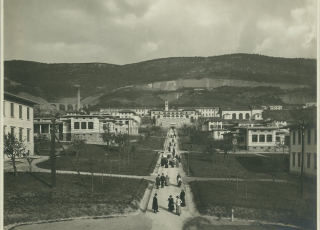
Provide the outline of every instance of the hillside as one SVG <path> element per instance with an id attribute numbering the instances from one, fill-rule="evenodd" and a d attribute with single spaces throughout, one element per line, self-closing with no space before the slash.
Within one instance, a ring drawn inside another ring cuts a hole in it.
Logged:
<path id="1" fill-rule="evenodd" d="M 143 85 L 147 85 L 150 89 L 140 90 L 141 97 L 138 95 L 134 101 L 137 103 L 147 97 L 144 91 L 153 90 L 170 90 L 170 87 L 165 89 L 160 86 L 150 88 L 150 84 L 155 85 L 159 82 L 165 82 L 172 81 L 181 82 L 180 78 L 191 80 L 186 85 L 192 87 L 194 79 L 209 79 L 210 84 L 208 86 L 212 88 L 220 86 L 250 86 L 254 87 L 271 85 L 283 88 L 291 88 L 303 86 L 309 87 L 313 87 L 313 92 L 316 79 L 316 60 L 312 59 L 293 59 L 269 57 L 260 55 L 246 54 L 232 54 L 212 57 L 184 57 L 157 59 L 143 62 L 125 65 L 117 65 L 102 63 L 64 64 L 49 64 L 25 61 L 4 61 L 5 90 L 15 93 L 24 92 L 42 98 L 48 101 L 57 101 L 67 97 L 74 97 L 76 94 L 75 84 L 82 85 L 81 94 L 83 98 L 101 94 L 105 94 L 110 96 L 110 92 L 121 87 L 132 86 L 135 88 Z M 159 102 L 168 96 L 155 97 L 150 102 Z M 171 88 L 174 90 L 185 87 L 183 83 L 181 87 Z M 229 84 L 220 81 L 222 80 L 228 80 Z M 174 96 L 169 96 L 173 100 Z M 102 96 L 102 99 L 107 97 Z"/>

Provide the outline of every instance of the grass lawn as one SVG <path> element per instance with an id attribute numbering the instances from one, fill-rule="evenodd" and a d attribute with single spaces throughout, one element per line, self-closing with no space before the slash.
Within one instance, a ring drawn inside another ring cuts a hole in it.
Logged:
<path id="1" fill-rule="evenodd" d="M 288 229 L 294 230 L 299 228 L 286 227 L 284 226 L 268 225 L 255 224 L 247 225 L 227 225 L 219 224 L 219 222 L 215 222 L 214 226 L 209 219 L 208 221 L 208 219 L 201 217 L 195 217 L 195 218 L 188 220 L 183 227 L 183 230 L 290 230 Z"/>
<path id="2" fill-rule="evenodd" d="M 185 171 L 188 171 L 188 160 L 190 160 L 190 176 L 201 177 L 207 177 L 228 178 L 230 172 L 230 178 L 236 178 L 238 173 L 238 178 L 245 178 L 246 175 L 248 179 L 265 178 L 270 178 L 272 177 L 264 172 L 263 165 L 263 161 L 264 157 L 259 156 L 255 155 L 237 154 L 238 155 L 230 154 L 226 155 L 225 161 L 222 153 L 217 154 L 213 157 L 209 155 L 204 153 L 190 152 L 189 158 L 187 154 L 183 154 L 183 160 L 182 160 Z M 284 162 L 279 169 L 281 173 L 289 171 L 289 160 L 288 155 L 278 154 L 276 157 L 281 161 Z M 271 157 L 270 153 L 267 157 Z"/>
<path id="3" fill-rule="evenodd" d="M 235 209 L 235 218 L 246 219 L 261 220 L 273 222 L 278 222 L 300 226 L 311 229 L 315 229 L 316 223 L 316 179 L 305 178 L 303 199 L 300 202 L 300 190 L 299 183 L 283 183 L 261 182 L 247 182 L 247 200 L 246 197 L 246 182 L 239 182 L 237 191 L 237 186 L 236 182 L 191 182 L 190 184 L 198 211 L 202 214 L 207 215 L 214 215 L 222 217 L 231 217 L 231 209 Z"/>
<path id="4" fill-rule="evenodd" d="M 130 151 L 124 151 L 119 154 L 119 152 L 116 148 L 110 148 L 107 156 L 107 146 L 91 145 L 87 145 L 86 149 L 80 152 L 78 157 L 74 156 L 71 156 L 72 161 L 79 171 L 87 172 L 91 172 L 92 169 L 94 173 L 95 172 L 103 172 L 110 173 L 110 166 L 112 174 L 139 175 L 149 175 L 153 172 L 158 158 L 158 154 L 149 147 L 143 147 L 136 145 L 136 149 L 134 153 L 130 153 Z M 57 170 L 62 170 L 75 171 L 67 156 L 62 155 L 57 158 L 56 166 L 57 164 Z M 38 167 L 50 169 L 51 165 L 50 160 L 37 164 Z M 120 154 L 120 171 L 119 168 L 119 156 Z"/>
<path id="5" fill-rule="evenodd" d="M 51 183 L 50 174 L 46 173 L 19 173 L 18 178 L 11 173 L 4 173 L 4 225 L 24 222 L 85 216 L 96 216 L 130 212 L 137 210 L 138 208 L 137 204 L 142 198 L 146 189 L 148 182 L 144 180 L 121 178 L 104 177 L 104 185 L 101 184 L 101 177 L 94 177 L 93 183 L 94 193 L 91 192 L 91 176 L 83 176 L 86 184 L 85 185 L 77 175 L 65 175 L 57 174 L 57 189 L 51 189 L 49 185 Z"/>

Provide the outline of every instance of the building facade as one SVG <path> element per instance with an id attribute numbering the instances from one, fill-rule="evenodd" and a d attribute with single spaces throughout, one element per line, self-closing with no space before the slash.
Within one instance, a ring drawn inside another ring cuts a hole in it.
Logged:
<path id="1" fill-rule="evenodd" d="M 13 94 L 4 92 L 3 113 L 3 131 L 5 135 L 9 133 L 14 134 L 18 139 L 21 143 L 22 141 L 25 146 L 25 153 L 28 155 L 34 155 L 34 140 L 33 135 L 34 137 L 33 114 L 33 106 L 38 104 L 37 103 L 28 99 L 23 98 Z"/>
<path id="2" fill-rule="evenodd" d="M 290 127 L 290 146 L 289 150 L 290 154 L 290 172 L 295 173 L 301 173 L 302 160 L 303 162 L 304 175 L 317 176 L 317 130 L 315 124 L 310 124 L 306 125 L 304 130 L 302 130 L 301 126 Z M 304 147 L 304 151 L 302 148 L 302 141 Z M 303 156 L 303 161 L 302 158 L 302 153 L 304 153 Z"/>

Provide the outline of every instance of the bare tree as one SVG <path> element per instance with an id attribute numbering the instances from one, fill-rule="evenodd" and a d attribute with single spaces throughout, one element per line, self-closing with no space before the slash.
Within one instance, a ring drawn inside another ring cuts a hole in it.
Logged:
<path id="1" fill-rule="evenodd" d="M 114 137 L 114 141 L 118 146 L 118 148 L 119 152 L 120 152 L 126 142 L 127 138 L 127 134 L 123 133 L 117 133 Z"/>
<path id="2" fill-rule="evenodd" d="M 3 145 L 4 147 L 4 154 L 6 154 L 11 160 L 13 165 L 14 173 L 15 171 L 15 176 L 18 176 L 17 170 L 15 162 L 17 156 L 18 157 L 20 156 L 24 153 L 25 149 L 25 145 L 17 139 L 15 135 L 10 133 L 6 134 L 8 135 L 4 135 Z"/>

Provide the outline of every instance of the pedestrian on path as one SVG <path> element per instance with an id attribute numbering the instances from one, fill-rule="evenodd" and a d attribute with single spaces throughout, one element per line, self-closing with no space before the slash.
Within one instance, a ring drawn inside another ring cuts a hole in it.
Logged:
<path id="1" fill-rule="evenodd" d="M 160 178 L 161 184 L 161 188 L 164 188 L 165 178 L 165 177 L 163 172 Z"/>
<path id="2" fill-rule="evenodd" d="M 156 192 L 153 198 L 153 201 L 152 208 L 154 211 L 154 213 L 160 212 L 158 211 L 158 207 L 157 194 Z"/>
<path id="3" fill-rule="evenodd" d="M 181 205 L 182 201 L 180 200 L 179 196 L 176 196 L 177 200 L 176 198 L 176 213 L 179 217 L 180 216 L 182 212 L 181 211 Z"/>
<path id="4" fill-rule="evenodd" d="M 182 202 L 181 205 L 183 207 L 187 206 L 186 205 L 185 200 L 185 193 L 183 189 L 182 189 L 180 194 L 180 198 Z"/>
<path id="5" fill-rule="evenodd" d="M 182 181 L 181 176 L 178 180 L 178 187 L 181 187 Z"/>
<path id="6" fill-rule="evenodd" d="M 172 195 L 170 195 L 168 199 L 169 203 L 168 204 L 168 209 L 171 213 L 174 209 L 174 198 L 173 200 Z"/>
<path id="7" fill-rule="evenodd" d="M 180 177 L 181 179 L 181 176 L 178 172 L 177 179 L 177 185 Z"/>
<path id="8" fill-rule="evenodd" d="M 170 186 L 170 179 L 167 173 L 165 180 L 166 180 L 166 186 Z"/>
<path id="9" fill-rule="evenodd" d="M 158 190 L 160 183 L 160 174 L 158 174 L 158 176 L 156 178 L 156 184 Z"/>

